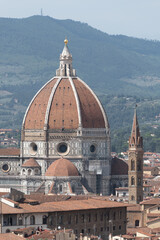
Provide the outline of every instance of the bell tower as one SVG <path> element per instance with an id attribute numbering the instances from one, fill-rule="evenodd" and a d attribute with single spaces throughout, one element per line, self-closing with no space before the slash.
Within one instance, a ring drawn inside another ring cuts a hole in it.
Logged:
<path id="1" fill-rule="evenodd" d="M 140 135 L 139 126 L 137 116 L 136 107 L 135 109 L 133 121 L 133 124 L 130 139 L 129 137 L 129 142 L 128 161 L 129 165 L 128 172 L 128 177 L 129 195 L 129 203 L 137 204 L 143 200 L 143 152 L 143 139 Z"/>

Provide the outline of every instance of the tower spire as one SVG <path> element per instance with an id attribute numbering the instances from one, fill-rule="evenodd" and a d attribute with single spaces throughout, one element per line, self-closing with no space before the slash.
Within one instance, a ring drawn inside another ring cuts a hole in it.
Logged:
<path id="1" fill-rule="evenodd" d="M 69 51 L 68 46 L 67 47 L 68 41 L 66 37 L 64 41 L 65 44 L 61 55 L 60 56 L 60 65 L 58 70 L 57 68 L 56 75 L 57 76 L 76 76 L 76 72 L 75 69 L 72 68 L 72 56 Z"/>
<path id="2" fill-rule="evenodd" d="M 137 116 L 137 106 L 136 104 L 134 112 L 133 123 L 132 127 L 131 136 L 129 140 L 129 146 L 130 148 L 134 147 L 135 148 L 139 147 L 143 147 L 143 141 L 141 136 L 140 135 L 139 126 Z"/>
<path id="3" fill-rule="evenodd" d="M 140 135 L 139 126 L 137 116 L 136 105 L 134 112 L 133 123 L 132 127 L 131 136 L 129 140 L 128 162 L 128 178 L 129 196 L 129 203 L 133 203 L 136 204 L 143 200 L 143 139 Z"/>

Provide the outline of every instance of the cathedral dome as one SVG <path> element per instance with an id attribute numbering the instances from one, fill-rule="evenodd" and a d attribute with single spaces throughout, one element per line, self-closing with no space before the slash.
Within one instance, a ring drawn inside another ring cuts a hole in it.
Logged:
<path id="1" fill-rule="evenodd" d="M 113 159 L 112 157 L 111 166 L 111 175 L 128 175 L 128 164 L 124 161 L 116 157 L 114 157 Z"/>
<path id="2" fill-rule="evenodd" d="M 79 173 L 77 169 L 73 163 L 66 159 L 60 158 L 62 159 L 59 159 L 55 161 L 50 165 L 45 174 L 45 176 L 62 177 L 75 176 L 79 176 Z"/>
<path id="3" fill-rule="evenodd" d="M 46 83 L 38 92 L 32 100 L 27 109 L 23 122 L 23 130 L 53 130 L 78 129 L 79 127 L 86 128 L 108 128 L 108 121 L 104 110 L 100 102 L 97 97 L 89 87 L 80 78 L 76 77 L 75 71 L 72 67 L 72 56 L 69 51 L 66 40 L 64 48 L 60 57 L 60 67 L 56 72 L 56 76 Z"/>

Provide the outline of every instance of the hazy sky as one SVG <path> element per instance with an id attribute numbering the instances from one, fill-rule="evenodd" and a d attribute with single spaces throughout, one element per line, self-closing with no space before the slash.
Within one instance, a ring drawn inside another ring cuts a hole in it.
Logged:
<path id="1" fill-rule="evenodd" d="M 160 0 L 0 0 L 0 17 L 22 18 L 40 14 L 42 7 L 43 11 L 43 15 L 47 15 L 54 18 L 63 19 L 71 19 L 83 22 L 85 22 L 94 27 L 110 34 L 122 34 L 126 35 L 151 39 L 160 39 Z"/>

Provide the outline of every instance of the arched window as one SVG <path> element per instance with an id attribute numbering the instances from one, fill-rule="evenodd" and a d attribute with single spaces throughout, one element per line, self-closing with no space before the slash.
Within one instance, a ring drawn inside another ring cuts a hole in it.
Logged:
<path id="1" fill-rule="evenodd" d="M 35 225 L 35 216 L 33 214 L 30 218 L 30 225 Z"/>
<path id="2" fill-rule="evenodd" d="M 132 201 L 136 199 L 135 198 L 132 194 L 131 199 Z"/>
<path id="3" fill-rule="evenodd" d="M 131 178 L 131 185 L 135 185 L 135 180 L 133 176 Z"/>
<path id="4" fill-rule="evenodd" d="M 75 193 L 75 186 L 73 184 L 72 189 L 72 193 Z"/>
<path id="5" fill-rule="evenodd" d="M 42 222 L 43 224 L 47 224 L 47 216 L 45 214 L 42 218 Z"/>
<path id="6" fill-rule="evenodd" d="M 135 161 L 133 160 L 131 160 L 131 169 L 132 171 L 135 170 Z"/>
<path id="7" fill-rule="evenodd" d="M 35 169 L 35 175 L 38 175 L 39 174 L 39 170 L 37 169 Z"/>
<path id="8" fill-rule="evenodd" d="M 63 188 L 62 183 L 59 187 L 59 190 L 62 194 Z"/>
<path id="9" fill-rule="evenodd" d="M 31 175 L 31 169 L 28 169 L 28 175 Z"/>

